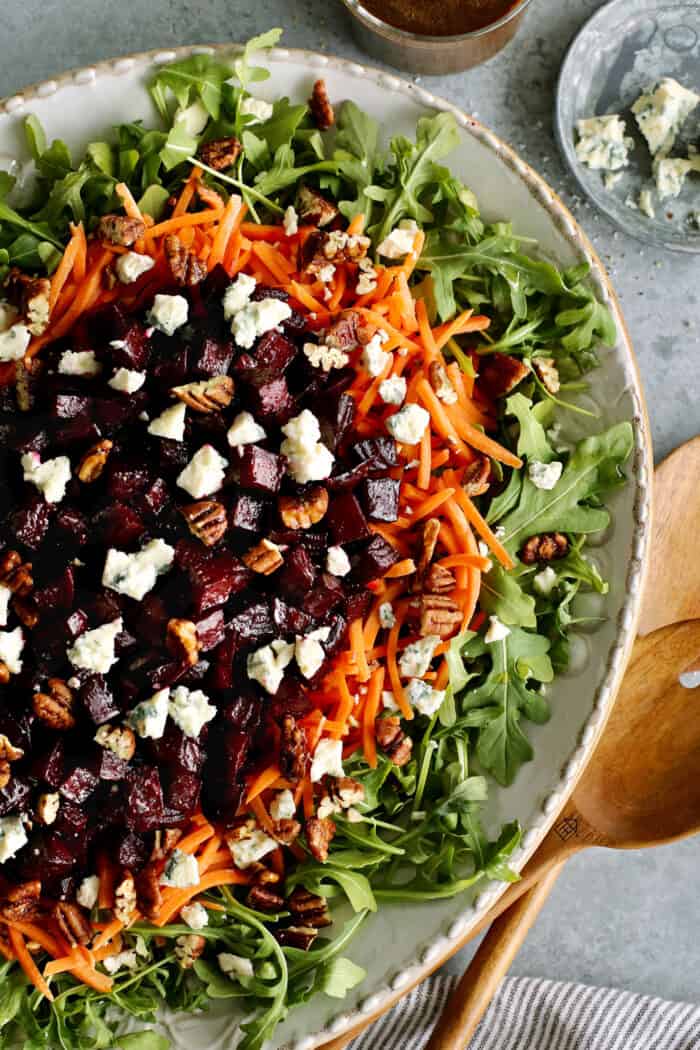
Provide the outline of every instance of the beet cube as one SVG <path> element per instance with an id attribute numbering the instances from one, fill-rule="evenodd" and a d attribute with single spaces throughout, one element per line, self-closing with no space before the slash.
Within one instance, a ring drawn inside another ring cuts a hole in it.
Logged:
<path id="1" fill-rule="evenodd" d="M 67 639 L 74 640 L 88 628 L 88 618 L 85 612 L 81 609 L 77 609 L 72 612 L 65 622 L 65 632 Z"/>
<path id="2" fill-rule="evenodd" d="M 173 685 L 187 673 L 189 666 L 188 661 L 164 658 L 150 667 L 146 675 L 146 679 L 151 690 L 156 691 Z"/>
<path id="3" fill-rule="evenodd" d="M 310 627 L 312 623 L 311 617 L 301 609 L 286 603 L 275 596 L 272 601 L 272 610 L 273 620 L 280 634 L 287 635 L 303 635 Z"/>
<path id="4" fill-rule="evenodd" d="M 226 340 L 204 334 L 197 346 L 190 346 L 190 358 L 191 368 L 200 375 L 210 377 L 227 374 L 232 363 L 235 352 L 234 342 L 230 339 Z"/>
<path id="5" fill-rule="evenodd" d="M 223 640 L 225 633 L 224 615 L 222 609 L 215 609 L 207 614 L 204 618 L 196 622 L 196 630 L 201 652 L 206 652 L 214 648 Z"/>
<path id="6" fill-rule="evenodd" d="M 101 754 L 95 768 L 97 775 L 101 781 L 121 781 L 127 778 L 130 768 L 128 762 L 120 758 L 108 749 L 102 749 Z"/>
<path id="7" fill-rule="evenodd" d="M 393 438 L 385 436 L 370 438 L 352 445 L 352 453 L 359 462 L 366 461 L 371 462 L 373 469 L 379 470 L 398 466 L 398 460 L 396 444 Z"/>
<path id="8" fill-rule="evenodd" d="M 343 600 L 345 593 L 343 585 L 337 577 L 327 573 L 323 573 L 307 596 L 304 602 L 305 611 L 316 620 L 322 618 Z"/>
<path id="9" fill-rule="evenodd" d="M 39 612 L 43 614 L 70 609 L 73 604 L 75 593 L 73 568 L 67 565 L 61 576 L 42 587 L 36 588 L 33 593 L 33 598 Z"/>
<path id="10" fill-rule="evenodd" d="M 367 538 L 371 535 L 366 519 L 359 502 L 352 493 L 347 492 L 339 495 L 331 501 L 326 517 L 326 522 L 330 529 L 333 539 L 333 543 L 340 545 Z"/>
<path id="11" fill-rule="evenodd" d="M 156 767 L 144 767 L 134 774 L 129 786 L 126 799 L 126 812 L 127 824 L 130 830 L 142 833 L 162 826 L 163 814 L 163 796 L 159 773 Z"/>
<path id="12" fill-rule="evenodd" d="M 119 304 L 111 304 L 104 310 L 94 316 L 91 325 L 91 336 L 101 344 L 106 344 L 108 355 L 115 367 L 123 367 L 142 371 L 147 366 L 150 354 L 149 343 L 145 328 L 137 319 L 127 314 Z"/>
<path id="13" fill-rule="evenodd" d="M 74 393 L 56 393 L 50 398 L 48 406 L 49 413 L 54 419 L 71 420 L 79 417 L 86 421 L 90 420 L 94 410 L 93 398 L 85 395 Z"/>
<path id="14" fill-rule="evenodd" d="M 329 656 L 334 655 L 344 643 L 347 629 L 347 622 L 340 614 L 335 614 L 326 621 L 326 625 L 330 627 L 330 633 L 324 644 L 324 648 Z"/>
<path id="15" fill-rule="evenodd" d="M 372 469 L 370 461 L 365 461 L 350 469 L 330 477 L 325 483 L 328 488 L 333 492 L 340 492 L 352 490 L 363 480 L 369 475 Z"/>
<path id="16" fill-rule="evenodd" d="M 361 498 L 364 509 L 368 517 L 373 520 L 387 522 L 395 522 L 399 515 L 399 504 L 400 480 L 386 477 L 382 478 L 368 478 L 361 485 Z"/>
<path id="17" fill-rule="evenodd" d="M 113 457 L 108 461 L 107 472 L 107 490 L 111 499 L 129 505 L 135 494 L 145 491 L 153 481 L 153 477 L 149 470 L 144 466 L 136 464 L 126 463 L 120 457 Z"/>
<path id="18" fill-rule="evenodd" d="M 334 424 L 335 432 L 335 448 L 339 447 L 347 436 L 354 422 L 356 414 L 356 401 L 349 395 L 343 392 L 338 399 L 338 403 L 336 411 Z"/>
<path id="19" fill-rule="evenodd" d="M 85 445 L 96 442 L 102 435 L 96 423 L 86 417 L 80 416 L 61 424 L 54 432 L 54 440 L 56 444 L 63 446 L 70 446 L 80 443 Z"/>
<path id="20" fill-rule="evenodd" d="M 273 494 L 278 492 L 285 469 L 283 458 L 276 454 L 261 448 L 256 445 L 245 445 L 240 460 L 240 482 L 243 488 L 249 488 Z"/>
<path id="21" fill-rule="evenodd" d="M 59 738 L 52 743 L 50 747 L 33 761 L 31 768 L 31 775 L 39 780 L 46 782 L 54 791 L 63 783 L 65 763 L 63 738 Z M 15 782 L 14 777 L 11 784 Z"/>
<path id="22" fill-rule="evenodd" d="M 355 569 L 355 577 L 359 582 L 366 583 L 375 578 L 382 577 L 391 566 L 401 559 L 398 551 L 380 535 L 375 535 L 367 546 L 360 554 Z"/>
<path id="23" fill-rule="evenodd" d="M 228 703 L 222 712 L 224 720 L 232 729 L 249 732 L 257 725 L 262 709 L 259 698 L 253 692 L 241 692 Z"/>
<path id="24" fill-rule="evenodd" d="M 278 584 L 280 592 L 291 597 L 304 600 L 314 583 L 316 572 L 314 565 L 308 552 L 301 546 L 296 546 L 286 553 L 284 566 L 278 577 Z"/>
<path id="25" fill-rule="evenodd" d="M 254 532 L 263 531 L 267 510 L 270 505 L 260 498 L 247 493 L 239 493 L 235 498 L 229 509 L 229 520 L 231 527 Z"/>
<path id="26" fill-rule="evenodd" d="M 184 771 L 176 774 L 170 781 L 165 791 L 165 800 L 168 810 L 173 811 L 172 816 L 179 814 L 181 820 L 190 816 L 198 809 L 202 781 L 199 775 Z"/>
<path id="27" fill-rule="evenodd" d="M 45 838 L 37 836 L 33 841 L 31 850 L 24 854 L 22 866 L 23 876 L 30 879 L 41 879 L 44 892 L 55 880 L 63 879 L 74 866 L 76 859 L 75 842 L 70 843 L 54 833 Z"/>
<path id="28" fill-rule="evenodd" d="M 189 355 L 188 348 L 183 347 L 178 350 L 172 350 L 156 364 L 152 367 L 149 374 L 152 382 L 164 393 L 168 393 L 172 387 L 187 382 L 189 377 Z"/>
<path id="29" fill-rule="evenodd" d="M 87 543 L 89 536 L 89 528 L 87 520 L 80 510 L 66 506 L 60 506 L 54 520 L 54 529 L 60 533 L 60 543 L 71 548 L 78 548 Z"/>
<path id="30" fill-rule="evenodd" d="M 56 821 L 51 829 L 66 839 L 78 838 L 84 835 L 88 824 L 88 814 L 84 808 L 64 798 L 61 803 Z"/>
<path id="31" fill-rule="evenodd" d="M 234 615 L 229 625 L 234 637 L 240 645 L 260 645 L 275 635 L 275 627 L 269 604 L 265 600 L 251 604 Z"/>
<path id="32" fill-rule="evenodd" d="M 139 510 L 147 514 L 152 514 L 156 515 L 160 514 L 170 499 L 167 483 L 161 478 L 156 478 L 137 498 L 135 502 Z"/>
<path id="33" fill-rule="evenodd" d="M 150 854 L 150 848 L 143 836 L 130 831 L 121 835 L 117 843 L 116 852 L 117 863 L 123 868 L 134 874 L 140 871 L 145 865 Z"/>
<path id="34" fill-rule="evenodd" d="M 83 804 L 96 789 L 98 782 L 97 776 L 85 766 L 77 765 L 63 782 L 59 789 L 61 795 L 66 799 L 79 805 Z"/>
<path id="35" fill-rule="evenodd" d="M 255 349 L 255 359 L 258 367 L 267 371 L 270 376 L 282 374 L 297 355 L 297 348 L 291 341 L 276 331 L 272 330 L 261 337 Z"/>
<path id="36" fill-rule="evenodd" d="M 0 733 L 6 735 L 13 745 L 24 750 L 26 755 L 33 747 L 32 730 L 36 720 L 34 714 L 29 710 L 19 710 L 6 707 L 4 703 L 0 703 Z M 25 702 L 23 696 L 21 702 Z"/>
<path id="37" fill-rule="evenodd" d="M 200 773 L 204 760 L 203 744 L 197 739 L 186 736 L 173 722 L 169 720 L 163 735 L 159 740 L 152 741 L 152 751 L 158 763 L 170 765 L 180 771 L 185 771 L 191 773 Z"/>
<path id="38" fill-rule="evenodd" d="M 364 618 L 368 612 L 373 600 L 373 596 L 370 592 L 363 588 L 350 590 L 346 596 L 346 612 L 349 623 L 359 617 Z"/>
<path id="39" fill-rule="evenodd" d="M 49 526 L 50 511 L 49 506 L 38 494 L 30 497 L 27 501 L 9 516 L 9 528 L 11 533 L 17 541 L 31 550 L 37 550 L 43 541 Z"/>
<path id="40" fill-rule="evenodd" d="M 104 546 L 122 549 L 128 548 L 136 544 L 145 531 L 145 524 L 135 509 L 121 502 L 116 502 L 99 513 L 95 518 L 94 523 Z"/>
<path id="41" fill-rule="evenodd" d="M 221 691 L 232 688 L 233 683 L 233 662 L 237 650 L 238 642 L 236 636 L 233 631 L 229 631 L 213 654 L 213 662 L 211 674 L 211 682 L 214 688 Z"/>
<path id="42" fill-rule="evenodd" d="M 282 423 L 289 419 L 295 408 L 295 401 L 289 390 L 286 378 L 282 375 L 269 380 L 258 386 L 248 386 L 249 395 L 248 399 L 253 415 L 263 423 L 272 422 Z"/>
<path id="43" fill-rule="evenodd" d="M 218 554 L 209 556 L 198 568 L 189 571 L 195 615 L 201 615 L 209 609 L 226 603 L 231 594 L 244 589 L 252 577 L 251 571 L 229 551 L 223 551 Z"/>
<path id="44" fill-rule="evenodd" d="M 102 675 L 96 674 L 86 679 L 81 688 L 79 696 L 84 707 L 95 725 L 99 726 L 119 716 L 121 712 L 111 689 Z"/>
<path id="45" fill-rule="evenodd" d="M 31 793 L 31 786 L 27 781 L 18 776 L 13 776 L 9 783 L 4 788 L 0 789 L 0 817 L 4 816 L 12 812 L 25 812 L 27 808 L 29 797 Z"/>

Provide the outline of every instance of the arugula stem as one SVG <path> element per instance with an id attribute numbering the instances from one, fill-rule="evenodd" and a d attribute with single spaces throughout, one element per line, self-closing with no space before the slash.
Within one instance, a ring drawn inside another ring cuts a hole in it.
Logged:
<path id="1" fill-rule="evenodd" d="M 212 175 L 217 179 L 233 186 L 265 205 L 268 209 L 280 215 L 284 214 L 284 209 L 258 191 L 253 187 L 247 185 L 240 180 L 217 171 L 204 163 L 199 159 L 189 155 L 186 160 L 193 165 Z"/>

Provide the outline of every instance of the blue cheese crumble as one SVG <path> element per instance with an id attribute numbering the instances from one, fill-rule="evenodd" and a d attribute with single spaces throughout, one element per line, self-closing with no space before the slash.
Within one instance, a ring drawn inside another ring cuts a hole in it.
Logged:
<path id="1" fill-rule="evenodd" d="M 399 662 L 399 671 L 402 676 L 419 678 L 426 674 L 433 658 L 435 650 L 440 643 L 440 638 L 435 635 L 428 635 L 410 644 L 403 650 Z"/>
<path id="2" fill-rule="evenodd" d="M 593 170 L 616 171 L 628 166 L 629 161 L 629 151 L 633 144 L 633 140 L 626 136 L 626 127 L 624 122 L 616 113 L 597 117 L 586 118 L 577 121 L 578 140 L 575 147 L 577 158 Z"/>
<path id="3" fill-rule="evenodd" d="M 652 155 L 670 153 L 682 125 L 695 109 L 700 101 L 700 96 L 684 87 L 674 79 L 669 77 L 664 77 L 647 88 L 631 107 L 640 130 L 647 142 Z"/>
<path id="4" fill-rule="evenodd" d="M 110 548 L 107 554 L 102 577 L 103 586 L 139 601 L 154 587 L 158 577 L 171 569 L 176 550 L 161 539 L 153 539 L 139 551 L 131 554 Z"/>
<path id="5" fill-rule="evenodd" d="M 198 863 L 195 857 L 176 848 L 168 859 L 160 881 L 161 885 L 180 888 L 185 888 L 197 885 L 200 879 Z"/>

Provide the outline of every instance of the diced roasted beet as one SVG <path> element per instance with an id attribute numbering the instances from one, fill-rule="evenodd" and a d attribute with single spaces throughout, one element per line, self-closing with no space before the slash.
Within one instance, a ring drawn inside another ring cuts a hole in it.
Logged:
<path id="1" fill-rule="evenodd" d="M 379 470 L 398 466 L 398 460 L 396 444 L 393 438 L 386 436 L 380 436 L 355 443 L 352 447 L 352 452 L 357 461 L 369 461 L 374 469 Z"/>
<path id="2" fill-rule="evenodd" d="M 16 812 L 25 813 L 31 791 L 31 787 L 29 783 L 21 777 L 13 775 L 9 783 L 4 788 L 0 789 L 0 817 Z"/>
<path id="3" fill-rule="evenodd" d="M 278 585 L 281 593 L 290 597 L 305 600 L 315 580 L 316 571 L 310 555 L 304 547 L 298 546 L 288 551 L 285 555 L 284 566 L 278 577 Z"/>
<path id="4" fill-rule="evenodd" d="M 238 646 L 238 640 L 232 630 L 228 630 L 223 640 L 213 653 L 213 657 L 210 675 L 212 686 L 218 690 L 226 690 L 231 688 L 233 684 L 233 662 Z"/>
<path id="5" fill-rule="evenodd" d="M 174 685 L 187 673 L 190 663 L 186 660 L 178 660 L 174 658 L 163 657 L 163 659 L 153 664 L 146 673 L 146 679 L 152 692 Z"/>
<path id="6" fill-rule="evenodd" d="M 31 775 L 37 779 L 44 782 L 54 790 L 58 789 L 64 779 L 65 762 L 64 743 L 62 736 L 52 740 L 45 750 L 34 759 L 31 766 Z M 16 783 L 14 777 L 10 784 Z"/>
<path id="7" fill-rule="evenodd" d="M 393 522 L 397 520 L 399 513 L 399 506 L 400 480 L 386 477 L 382 478 L 368 478 L 361 485 L 361 499 L 365 512 L 369 518 L 376 521 Z"/>
<path id="8" fill-rule="evenodd" d="M 76 638 L 86 630 L 88 626 L 88 617 L 85 611 L 81 609 L 75 609 L 65 621 L 65 634 L 67 639 L 72 640 Z"/>
<path id="9" fill-rule="evenodd" d="M 400 555 L 397 550 L 380 535 L 375 535 L 367 546 L 359 555 L 355 567 L 355 578 L 358 582 L 365 583 L 384 575 L 393 564 L 400 560 Z"/>
<path id="10" fill-rule="evenodd" d="M 71 507 L 61 505 L 57 511 L 54 520 L 54 527 L 60 534 L 60 543 L 70 549 L 81 547 L 87 543 L 89 535 L 89 528 L 87 520 L 80 510 Z"/>
<path id="11" fill-rule="evenodd" d="M 323 573 L 306 597 L 304 603 L 305 611 L 316 620 L 324 617 L 344 599 L 344 586 L 337 577 L 327 573 Z"/>
<path id="12" fill-rule="evenodd" d="M 269 604 L 264 601 L 259 601 L 248 606 L 236 613 L 230 621 L 229 627 L 239 645 L 261 645 L 275 635 L 275 627 Z"/>
<path id="13" fill-rule="evenodd" d="M 326 626 L 330 626 L 330 633 L 324 644 L 324 647 L 329 656 L 334 655 L 344 643 L 347 629 L 347 621 L 340 615 L 336 613 L 326 620 Z"/>
<path id="14" fill-rule="evenodd" d="M 198 807 L 202 782 L 200 776 L 183 770 L 171 778 L 165 790 L 165 801 L 167 808 L 177 814 L 181 814 L 181 819 L 191 816 Z"/>
<path id="15" fill-rule="evenodd" d="M 309 712 L 312 706 L 307 694 L 306 685 L 292 670 L 287 672 L 277 692 L 270 702 L 269 711 L 272 718 L 276 721 L 281 721 L 285 715 L 291 714 L 296 718 L 301 718 Z"/>
<path id="16" fill-rule="evenodd" d="M 233 342 L 230 338 L 225 340 L 205 333 L 202 338 L 190 347 L 190 365 L 194 372 L 206 377 L 210 377 L 227 374 L 232 363 L 235 352 L 235 347 Z"/>
<path id="17" fill-rule="evenodd" d="M 111 499 L 124 504 L 129 504 L 135 494 L 145 491 L 152 483 L 154 479 L 150 470 L 145 465 L 126 462 L 120 456 L 111 456 L 108 461 L 106 473 L 108 494 Z"/>
<path id="18" fill-rule="evenodd" d="M 162 825 L 164 803 L 158 767 L 150 766 L 142 768 L 133 774 L 128 789 L 126 799 L 127 806 L 126 811 L 127 824 L 131 830 L 141 833 L 156 829 Z"/>
<path id="19" fill-rule="evenodd" d="M 110 436 L 127 424 L 135 421 L 144 410 L 148 402 L 147 394 L 143 391 L 139 391 L 126 398 L 116 392 L 114 396 L 95 399 L 95 407 L 97 423 L 102 433 Z"/>
<path id="20" fill-rule="evenodd" d="M 147 514 L 152 514 L 157 515 L 161 513 L 166 505 L 170 502 L 170 497 L 167 484 L 162 478 L 156 478 L 145 490 L 136 497 L 135 503 L 139 510 Z"/>
<path id="21" fill-rule="evenodd" d="M 364 618 L 372 604 L 373 599 L 373 595 L 363 587 L 347 591 L 345 607 L 348 621 L 351 622 L 359 617 Z"/>
<path id="22" fill-rule="evenodd" d="M 185 735 L 173 722 L 169 720 L 163 735 L 160 739 L 152 741 L 152 751 L 157 761 L 190 773 L 200 773 L 204 760 L 204 754 L 203 745 L 199 740 Z"/>
<path id="23" fill-rule="evenodd" d="M 223 760 L 225 775 L 229 781 L 236 781 L 243 768 L 250 745 L 249 735 L 232 729 L 226 729 L 223 734 Z"/>
<path id="24" fill-rule="evenodd" d="M 110 359 L 115 367 L 123 367 L 141 371 L 145 369 L 149 360 L 149 342 L 143 325 L 135 318 L 127 314 L 120 305 L 115 303 L 95 315 L 91 321 L 91 334 L 97 345 L 107 346 Z"/>
<path id="25" fill-rule="evenodd" d="M 222 609 L 215 609 L 207 614 L 203 619 L 196 621 L 196 630 L 201 652 L 206 652 L 214 648 L 223 640 L 225 633 L 224 615 Z"/>
<path id="26" fill-rule="evenodd" d="M 336 412 L 335 425 L 335 447 L 338 448 L 344 441 L 353 425 L 356 414 L 356 401 L 349 395 L 343 392 L 339 398 Z"/>
<path id="27" fill-rule="evenodd" d="M 40 834 L 33 838 L 31 850 L 24 851 L 20 868 L 24 878 L 41 880 L 44 892 L 50 891 L 51 885 L 54 881 L 64 878 L 74 866 L 76 858 L 75 842 L 70 843 L 57 834 L 53 833 L 46 835 Z"/>
<path id="28" fill-rule="evenodd" d="M 312 619 L 306 612 L 299 608 L 288 604 L 275 596 L 272 601 L 272 613 L 274 622 L 280 633 L 286 635 L 302 635 L 311 627 Z"/>
<path id="29" fill-rule="evenodd" d="M 80 700 L 94 724 L 99 726 L 119 716 L 121 712 L 110 687 L 102 675 L 96 674 L 87 678 L 80 689 Z"/>
<path id="30" fill-rule="evenodd" d="M 106 589 L 100 589 L 92 593 L 81 593 L 80 603 L 88 617 L 91 625 L 97 626 L 116 619 L 121 615 L 123 598 L 114 591 Z"/>
<path id="31" fill-rule="evenodd" d="M 291 341 L 276 331 L 272 330 L 261 337 L 255 349 L 255 360 L 259 368 L 267 371 L 271 376 L 282 374 L 297 355 L 297 348 Z"/>
<path id="32" fill-rule="evenodd" d="M 33 730 L 36 720 L 32 711 L 23 707 L 10 706 L 7 702 L 3 701 L 0 705 L 0 734 L 4 734 L 14 746 L 20 748 L 28 755 L 32 749 Z M 24 696 L 19 703 L 24 703 Z"/>
<path id="33" fill-rule="evenodd" d="M 93 398 L 84 394 L 65 392 L 57 392 L 49 399 L 48 410 L 53 419 L 70 420 L 80 417 L 87 421 L 91 420 L 94 410 Z"/>
<path id="34" fill-rule="evenodd" d="M 76 765 L 59 788 L 60 794 L 66 799 L 79 805 L 83 804 L 96 789 L 98 782 L 97 776 L 88 768 L 84 765 Z"/>
<path id="35" fill-rule="evenodd" d="M 94 523 L 105 546 L 125 549 L 135 545 L 145 531 L 145 525 L 142 519 L 133 507 L 117 502 L 99 512 L 94 519 Z"/>
<path id="36" fill-rule="evenodd" d="M 364 539 L 371 535 L 366 519 L 359 502 L 351 492 L 345 492 L 336 496 L 331 500 L 325 521 L 331 531 L 334 544 L 340 545 Z"/>
<path id="37" fill-rule="evenodd" d="M 243 488 L 253 489 L 275 495 L 279 490 L 280 484 L 285 471 L 284 461 L 282 457 L 274 453 L 261 448 L 256 445 L 246 445 L 241 456 L 239 465 L 240 473 L 240 483 Z"/>
<path id="38" fill-rule="evenodd" d="M 129 763 L 116 755 L 111 751 L 107 749 L 102 749 L 98 762 L 95 767 L 96 774 L 101 781 L 121 781 L 127 778 L 130 770 Z"/>
<path id="39" fill-rule="evenodd" d="M 149 844 L 143 836 L 132 831 L 122 833 L 117 843 L 115 859 L 122 868 L 129 871 L 133 874 L 137 873 L 145 866 L 151 851 Z"/>
<path id="40" fill-rule="evenodd" d="M 286 378 L 282 376 L 277 376 L 258 386 L 249 386 L 247 400 L 254 416 L 263 424 L 268 422 L 283 423 L 289 419 L 295 410 L 295 401 L 289 390 Z M 257 446 L 245 446 L 250 449 Z"/>
<path id="41" fill-rule="evenodd" d="M 189 570 L 193 602 L 195 615 L 200 616 L 209 609 L 225 604 L 231 594 L 237 593 L 247 586 L 252 576 L 251 571 L 229 551 L 223 551 L 215 555 L 209 555 L 206 561 L 202 562 L 198 568 Z"/>
<path id="42" fill-rule="evenodd" d="M 75 595 L 74 578 L 72 566 L 66 566 L 61 576 L 42 587 L 36 587 L 33 592 L 33 599 L 40 614 L 49 614 L 55 611 L 60 612 L 72 607 Z"/>
<path id="43" fill-rule="evenodd" d="M 42 453 L 48 446 L 50 442 L 50 437 L 45 418 L 28 417 L 26 418 L 16 418 L 12 426 L 3 426 L 0 430 L 0 440 L 3 447 L 10 448 L 20 453 L 32 451 Z"/>
<path id="44" fill-rule="evenodd" d="M 348 470 L 345 470 L 327 479 L 324 484 L 333 492 L 340 492 L 352 490 L 371 473 L 372 467 L 370 461 L 365 461 Z"/>
<path id="45" fill-rule="evenodd" d="M 227 704 L 222 711 L 222 715 L 227 725 L 236 730 L 250 732 L 258 724 L 262 708 L 259 698 L 252 692 L 241 691 L 231 700 Z"/>
<path id="46" fill-rule="evenodd" d="M 180 683 L 190 689 L 199 688 L 207 676 L 211 665 L 209 660 L 204 659 L 200 659 L 195 665 L 189 667 L 179 680 Z"/>
<path id="47" fill-rule="evenodd" d="M 77 444 L 88 445 L 95 442 L 102 436 L 99 428 L 95 422 L 85 417 L 81 416 L 66 422 L 56 428 L 53 435 L 54 442 L 58 445 L 71 447 Z"/>
<path id="48" fill-rule="evenodd" d="M 12 535 L 17 541 L 31 550 L 38 550 L 45 537 L 49 526 L 50 514 L 50 507 L 38 494 L 32 496 L 9 516 L 9 528 Z"/>
<path id="49" fill-rule="evenodd" d="M 248 493 L 237 493 L 229 509 L 229 522 L 231 527 L 259 533 L 264 527 L 267 512 L 270 504 L 258 497 Z"/>
<path id="50" fill-rule="evenodd" d="M 187 347 L 182 347 L 176 350 L 171 349 L 168 355 L 160 360 L 150 370 L 149 375 L 152 383 L 158 387 L 163 393 L 168 393 L 172 387 L 187 382 L 189 375 L 189 351 Z"/>
<path id="51" fill-rule="evenodd" d="M 57 818 L 51 830 L 57 833 L 67 840 L 78 838 L 84 835 L 88 824 L 88 814 L 84 808 L 67 799 L 62 799 Z"/>
<path id="52" fill-rule="evenodd" d="M 155 459 L 151 455 L 151 458 L 158 470 L 166 474 L 180 473 L 188 463 L 191 455 L 191 451 L 187 443 L 160 439 L 154 439 L 153 444 L 155 448 Z"/>

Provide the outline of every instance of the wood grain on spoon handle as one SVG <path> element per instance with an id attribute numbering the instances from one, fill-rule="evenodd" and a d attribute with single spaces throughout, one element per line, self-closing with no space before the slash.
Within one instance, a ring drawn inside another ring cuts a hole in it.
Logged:
<path id="1" fill-rule="evenodd" d="M 465 1050 L 533 924 L 547 900 L 553 886 L 563 867 L 563 863 L 553 865 L 547 874 L 494 921 L 460 981 L 456 993 L 451 996 L 426 1046 L 426 1050 Z"/>

